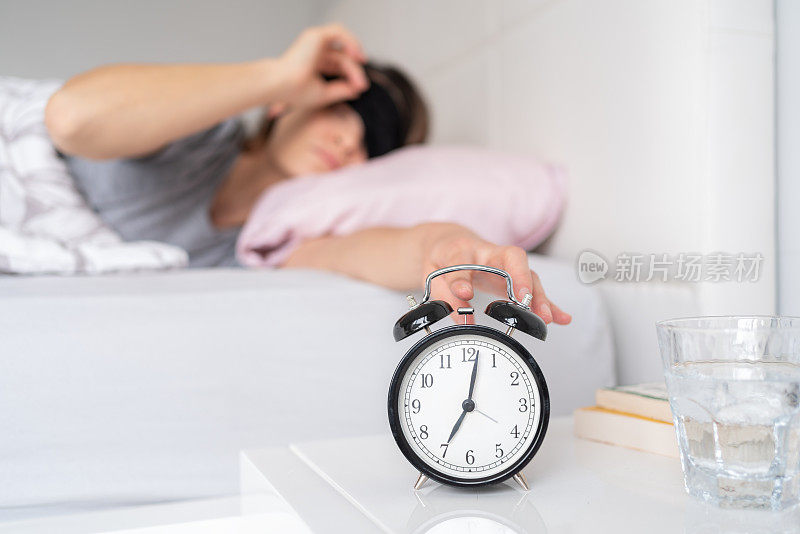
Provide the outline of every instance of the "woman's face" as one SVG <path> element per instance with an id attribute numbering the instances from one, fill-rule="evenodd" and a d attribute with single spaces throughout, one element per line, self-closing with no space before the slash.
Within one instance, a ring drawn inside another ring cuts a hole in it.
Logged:
<path id="1" fill-rule="evenodd" d="M 277 119 L 269 139 L 268 150 L 275 164 L 285 173 L 290 176 L 327 172 L 342 167 L 367 161 L 367 153 L 363 142 L 364 134 L 364 125 L 359 115 L 347 104 L 339 103 L 325 108 L 314 110 L 298 110 L 289 112 Z"/>

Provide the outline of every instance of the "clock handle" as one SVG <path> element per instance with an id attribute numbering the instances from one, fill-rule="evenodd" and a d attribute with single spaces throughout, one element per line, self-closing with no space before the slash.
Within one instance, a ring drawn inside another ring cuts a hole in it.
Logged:
<path id="1" fill-rule="evenodd" d="M 456 271 L 469 270 L 486 272 L 504 277 L 506 281 L 506 287 L 509 300 L 522 308 L 529 309 L 529 298 L 522 301 L 517 300 L 514 295 L 513 288 L 513 283 L 510 275 L 505 271 L 501 269 L 483 265 L 471 264 L 464 264 L 446 267 L 432 272 L 427 276 L 425 284 L 425 290 L 421 304 L 427 302 L 431 294 L 431 282 L 435 277 Z"/>
<path id="2" fill-rule="evenodd" d="M 507 272 L 498 268 L 474 264 L 464 264 L 447 267 L 434 271 L 427 276 L 425 284 L 425 291 L 420 307 L 428 306 L 432 303 L 438 303 L 443 301 L 434 301 L 427 303 L 430 297 L 432 280 L 438 276 L 456 271 L 471 270 L 491 273 L 505 278 L 508 301 L 493 301 L 486 309 L 486 314 L 508 326 L 507 336 L 515 330 L 523 332 L 543 341 L 546 339 L 547 329 L 543 320 L 531 311 L 530 306 L 532 295 L 526 295 L 522 301 L 517 300 L 514 295 L 512 278 Z"/>
<path id="3" fill-rule="evenodd" d="M 424 295 L 421 303 L 417 304 L 413 297 L 409 297 L 410 310 L 396 322 L 393 330 L 394 340 L 399 341 L 423 329 L 430 333 L 430 325 L 446 317 L 453 312 L 452 308 L 447 302 L 439 300 L 430 301 L 432 280 L 438 276 L 456 271 L 469 270 L 491 273 L 505 278 L 508 301 L 496 301 L 490 304 L 486 310 L 487 315 L 509 326 L 508 335 L 516 329 L 542 340 L 546 339 L 546 326 L 542 319 L 531 312 L 530 307 L 531 295 L 527 295 L 521 302 L 514 297 L 512 278 L 506 271 L 496 268 L 483 265 L 471 264 L 465 264 L 446 267 L 432 272 L 426 278 Z"/>

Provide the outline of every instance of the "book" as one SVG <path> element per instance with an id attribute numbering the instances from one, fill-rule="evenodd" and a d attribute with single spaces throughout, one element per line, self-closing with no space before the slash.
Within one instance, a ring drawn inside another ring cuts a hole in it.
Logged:
<path id="1" fill-rule="evenodd" d="M 676 434 L 673 424 L 651 418 L 609 410 L 598 406 L 578 408 L 574 413 L 574 432 L 577 437 L 677 458 L 679 454 Z"/>
<path id="2" fill-rule="evenodd" d="M 668 423 L 673 421 L 665 385 L 662 381 L 632 385 L 596 389 L 595 398 L 596 405 L 613 411 L 633 414 Z"/>

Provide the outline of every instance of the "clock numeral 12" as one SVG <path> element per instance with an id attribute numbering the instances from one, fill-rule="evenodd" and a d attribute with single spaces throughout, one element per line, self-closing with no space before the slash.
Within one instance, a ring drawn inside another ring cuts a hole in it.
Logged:
<path id="1" fill-rule="evenodd" d="M 479 350 L 472 347 L 467 348 L 462 348 L 462 362 L 470 362 L 474 361 L 479 354 Z"/>

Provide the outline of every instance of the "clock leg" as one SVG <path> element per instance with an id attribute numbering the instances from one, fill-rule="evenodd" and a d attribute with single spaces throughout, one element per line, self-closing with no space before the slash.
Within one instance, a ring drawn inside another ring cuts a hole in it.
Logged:
<path id="1" fill-rule="evenodd" d="M 420 473 L 418 478 L 415 484 L 414 485 L 414 490 L 420 490 L 429 479 L 429 477 L 421 473 Z"/>
<path id="2" fill-rule="evenodd" d="M 513 479 L 521 486 L 524 491 L 529 491 L 529 486 L 525 477 L 522 471 L 519 472 L 513 476 Z"/>

